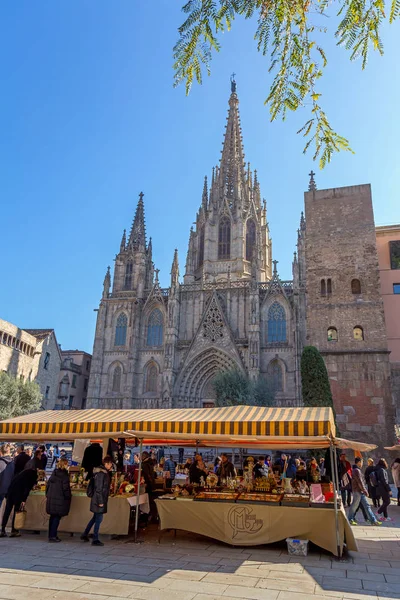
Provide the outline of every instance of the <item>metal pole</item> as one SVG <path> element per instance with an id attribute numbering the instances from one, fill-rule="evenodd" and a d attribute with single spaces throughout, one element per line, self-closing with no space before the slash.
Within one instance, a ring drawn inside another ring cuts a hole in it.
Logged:
<path id="1" fill-rule="evenodd" d="M 339 529 L 338 506 L 337 498 L 338 490 L 337 468 L 336 459 L 336 449 L 334 449 L 332 439 L 330 443 L 330 448 L 331 468 L 334 490 L 334 499 L 335 521 L 336 534 L 337 550 L 337 555 L 339 559 L 341 556 L 340 542 Z"/>
<path id="2" fill-rule="evenodd" d="M 142 449 L 143 441 L 144 440 L 140 439 L 139 454 L 139 462 L 138 473 L 137 486 L 136 503 L 135 526 L 135 533 L 134 540 L 136 544 L 137 542 L 138 523 L 139 517 L 139 506 L 140 488 L 140 484 L 142 468 Z"/>

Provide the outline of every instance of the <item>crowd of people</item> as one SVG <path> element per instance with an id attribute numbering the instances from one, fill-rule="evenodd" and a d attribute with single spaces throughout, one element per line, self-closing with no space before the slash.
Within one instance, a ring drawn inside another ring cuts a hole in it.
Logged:
<path id="1" fill-rule="evenodd" d="M 58 446 L 48 447 L 40 445 L 35 448 L 6 444 L 0 447 L 0 506 L 3 510 L 0 537 L 7 537 L 6 527 L 11 516 L 11 537 L 20 536 L 20 532 L 15 526 L 16 515 L 25 509 L 25 504 L 30 493 L 46 469 L 52 471 L 46 483 L 46 509 L 49 516 L 48 538 L 51 543 L 59 542 L 58 529 L 61 519 L 69 514 L 72 497 L 68 470 L 69 462 L 64 449 L 59 450 Z M 363 472 L 363 458 L 356 457 L 352 466 L 343 452 L 338 461 L 339 483 L 343 506 L 349 507 L 348 519 L 352 525 L 357 525 L 356 514 L 361 510 L 367 523 L 381 525 L 382 521 L 391 521 L 388 511 L 391 497 L 387 462 L 382 458 L 375 463 L 373 458 L 367 458 L 367 467 Z M 146 490 L 150 498 L 150 504 L 154 505 L 153 493 L 156 477 L 156 469 L 163 471 L 166 489 L 170 489 L 176 476 L 177 466 L 187 474 L 191 484 L 204 485 L 211 472 L 218 477 L 218 483 L 222 484 L 242 473 L 237 473 L 234 465 L 226 453 L 222 453 L 214 462 L 206 464 L 201 453 L 196 453 L 183 464 L 183 452 L 179 454 L 182 464 L 176 464 L 172 455 L 165 457 L 163 448 L 142 451 L 142 476 Z M 243 469 L 251 469 L 255 479 L 267 477 L 270 469 L 284 478 L 303 480 L 310 484 L 330 476 L 331 466 L 324 458 L 307 458 L 282 454 L 274 460 L 271 455 L 245 458 Z M 107 510 L 111 473 L 115 467 L 111 455 L 101 459 L 101 449 L 88 474 L 87 494 L 90 498 L 90 510 L 93 515 L 81 537 L 82 541 L 88 541 L 90 532 L 93 528 L 93 545 L 103 545 L 99 538 L 100 525 Z M 123 464 L 126 469 L 139 469 L 140 456 L 126 449 L 123 456 Z M 400 506 L 400 458 L 396 458 L 391 466 L 393 481 L 398 490 L 397 502 Z M 368 496 L 372 501 L 372 508 L 368 500 Z"/>
<path id="2" fill-rule="evenodd" d="M 22 535 L 15 525 L 16 515 L 24 511 L 26 502 L 30 493 L 38 481 L 40 471 L 44 472 L 51 458 L 50 468 L 54 468 L 46 484 L 46 511 L 49 516 L 48 538 L 50 543 L 62 542 L 58 535 L 58 529 L 61 519 L 69 514 L 72 495 L 68 470 L 69 466 L 69 461 L 64 450 L 59 451 L 58 446 L 54 446 L 50 451 L 43 445 L 33 448 L 26 448 L 22 445 L 14 446 L 7 443 L 0 447 L 0 509 L 4 508 L 1 524 L 0 537 L 7 537 L 6 528 L 12 513 L 11 530 L 10 537 L 18 537 Z M 94 468 L 88 487 L 87 493 L 90 498 L 90 510 L 93 514 L 81 536 L 82 541 L 89 541 L 89 534 L 93 527 L 93 534 L 92 545 L 104 546 L 99 537 L 100 525 L 107 510 L 107 506 L 110 489 L 110 474 L 113 467 L 113 461 L 110 456 L 106 456 L 98 467 Z"/>
<path id="3" fill-rule="evenodd" d="M 367 466 L 363 474 L 363 458 L 356 457 L 353 466 L 347 459 L 345 453 L 341 453 L 339 461 L 340 488 L 343 506 L 349 506 L 349 520 L 352 525 L 357 525 L 356 514 L 359 509 L 363 512 L 364 519 L 367 523 L 380 524 L 384 521 L 392 521 L 388 513 L 392 495 L 388 472 L 389 468 L 385 459 L 381 458 L 375 463 L 373 458 L 367 458 Z M 394 484 L 397 489 L 397 503 L 400 507 L 400 458 L 396 458 L 390 466 Z M 366 498 L 371 497 L 374 513 Z"/>

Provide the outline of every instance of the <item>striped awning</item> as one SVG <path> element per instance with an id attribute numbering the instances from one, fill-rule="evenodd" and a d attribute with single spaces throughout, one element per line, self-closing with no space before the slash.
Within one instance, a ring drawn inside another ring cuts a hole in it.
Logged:
<path id="1" fill-rule="evenodd" d="M 161 439 L 185 439 L 226 442 L 230 439 L 235 443 L 256 441 L 260 443 L 272 437 L 290 438 L 330 437 L 335 435 L 333 412 L 330 408 L 267 408 L 247 406 L 237 406 L 222 408 L 143 410 L 102 410 L 98 409 L 63 411 L 49 411 L 39 412 L 0 422 L 0 439 L 55 439 L 62 440 L 99 437 L 121 437 L 132 435 L 142 438 Z"/>

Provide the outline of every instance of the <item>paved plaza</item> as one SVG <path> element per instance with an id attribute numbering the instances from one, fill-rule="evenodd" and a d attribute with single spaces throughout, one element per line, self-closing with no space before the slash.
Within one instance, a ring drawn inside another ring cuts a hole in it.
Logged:
<path id="1" fill-rule="evenodd" d="M 233 548 L 196 535 L 178 532 L 176 539 L 171 532 L 164 533 L 159 545 L 157 529 L 148 528 L 142 544 L 135 544 L 125 539 L 116 541 L 104 538 L 105 546 L 98 548 L 81 542 L 77 536 L 72 537 L 62 534 L 63 542 L 56 545 L 48 545 L 44 532 L 39 536 L 25 533 L 20 539 L 0 539 L 0 598 L 12 600 L 111 600 L 115 598 L 129 598 L 141 600 L 226 600 L 230 598 L 256 600 L 325 600 L 334 599 L 362 600 L 400 598 L 400 509 L 392 506 L 391 511 L 395 521 L 379 527 L 359 526 L 355 528 L 360 552 L 353 552 L 341 563 L 313 547 L 306 558 L 289 557 L 284 543 L 252 548 Z"/>

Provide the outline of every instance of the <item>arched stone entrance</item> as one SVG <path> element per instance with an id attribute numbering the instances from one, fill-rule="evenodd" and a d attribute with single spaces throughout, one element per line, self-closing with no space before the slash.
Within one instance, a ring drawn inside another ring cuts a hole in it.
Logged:
<path id="1" fill-rule="evenodd" d="M 215 401 L 215 393 L 212 386 L 212 381 L 216 374 L 222 371 L 237 369 L 241 370 L 241 366 L 230 356 L 218 348 L 210 348 L 195 356 L 183 370 L 177 384 L 176 396 L 180 405 L 198 407 L 202 407 L 204 402 L 210 403 Z"/>

